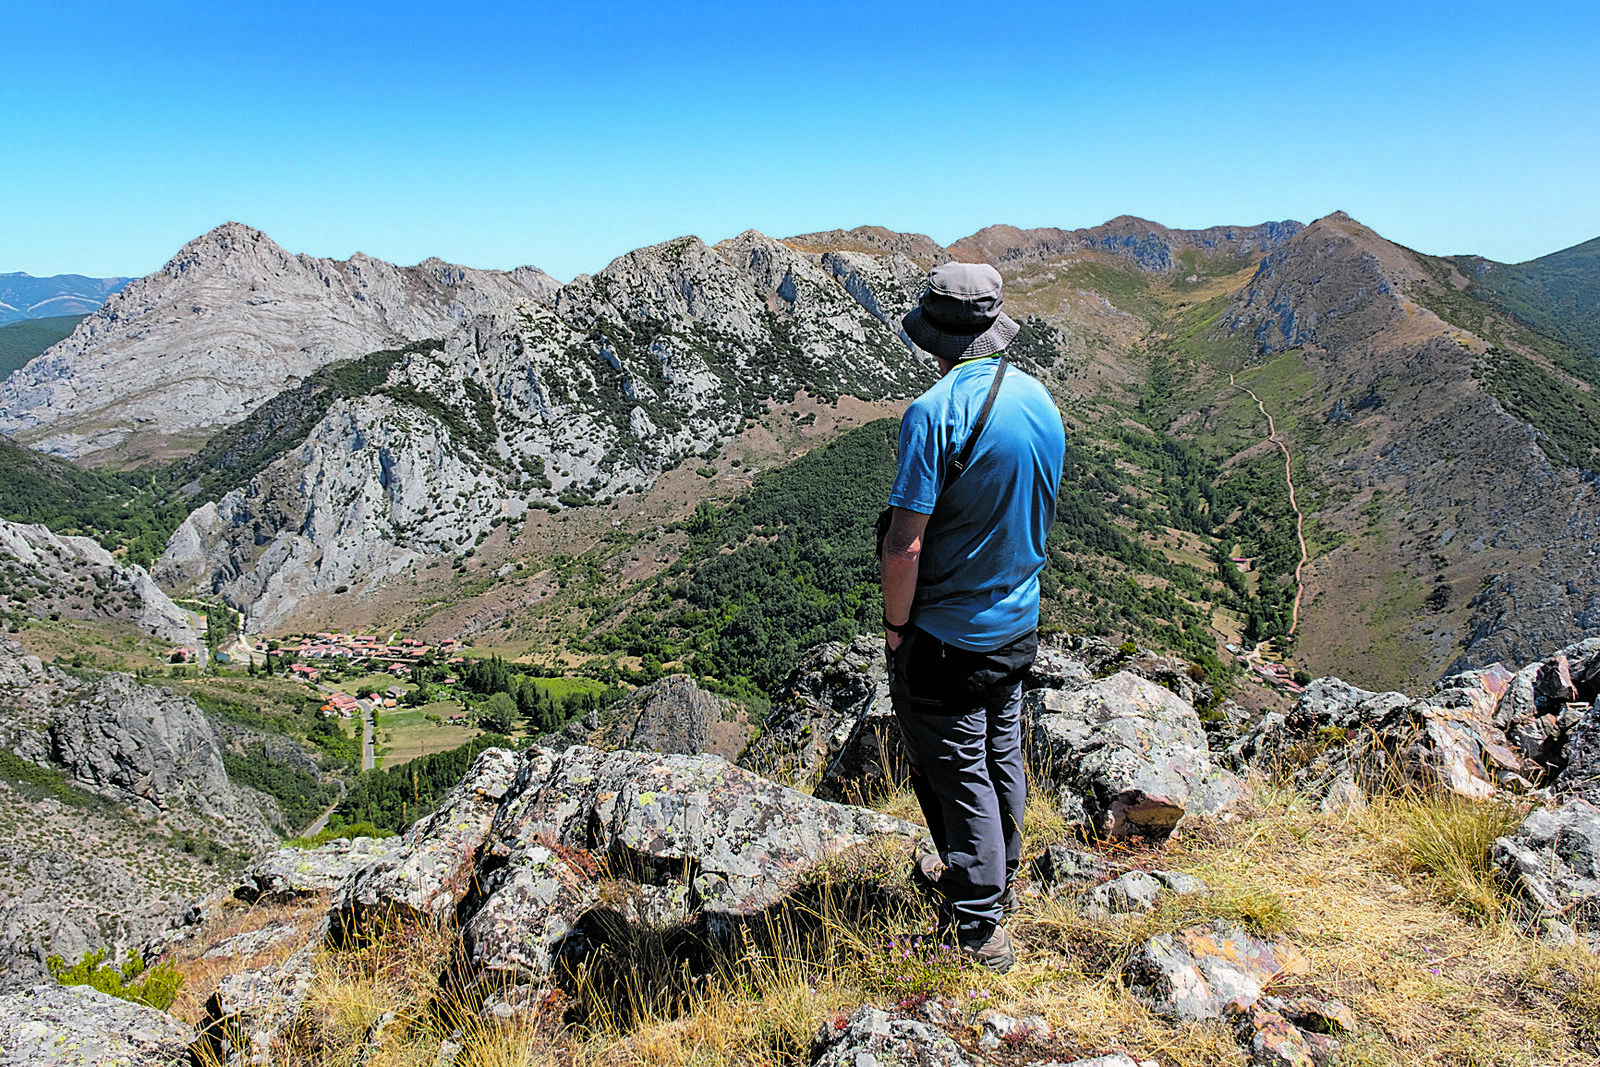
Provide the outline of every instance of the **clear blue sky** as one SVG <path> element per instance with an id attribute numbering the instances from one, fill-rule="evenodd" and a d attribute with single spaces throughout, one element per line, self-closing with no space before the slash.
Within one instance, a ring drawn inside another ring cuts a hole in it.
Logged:
<path id="1" fill-rule="evenodd" d="M 1430 253 L 1470 252 L 1520 262 L 1600 235 L 1600 15 L 1585 2 L 1113 3 L 703 3 L 593 4 L 360 2 L 35 3 L 7 11 L 0 48 L 0 271 L 139 275 L 156 269 L 185 242 L 228 218 L 259 226 L 288 250 L 343 258 L 357 251 L 408 264 L 430 255 L 485 268 L 533 263 L 566 280 L 634 247 L 692 232 L 714 242 L 751 227 L 776 236 L 872 223 L 952 241 L 990 223 L 1077 228 L 1129 213 L 1180 228 L 1316 217 L 1341 208 L 1389 238 Z"/>

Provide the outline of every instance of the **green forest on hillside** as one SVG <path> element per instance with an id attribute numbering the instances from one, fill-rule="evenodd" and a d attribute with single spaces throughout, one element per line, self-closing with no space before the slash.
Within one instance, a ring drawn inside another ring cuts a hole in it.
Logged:
<path id="1" fill-rule="evenodd" d="M 191 510 L 187 501 L 163 497 L 154 478 L 147 474 L 117 474 L 86 470 L 0 439 L 0 517 L 16 522 L 40 524 L 59 534 L 89 536 L 111 551 L 126 549 L 128 561 L 147 566 L 162 552 L 169 537 Z"/>
<path id="2" fill-rule="evenodd" d="M 1424 294 L 1425 303 L 1446 321 L 1476 334 L 1493 344 L 1474 375 L 1509 412 L 1540 430 L 1539 445 L 1553 464 L 1589 470 L 1600 470 L 1600 405 L 1594 389 L 1600 386 L 1600 308 L 1600 243 L 1599 239 L 1544 259 L 1513 266 L 1493 264 L 1465 292 L 1448 283 L 1451 267 L 1477 273 L 1476 261 L 1420 258 L 1433 277 Z"/>
<path id="3" fill-rule="evenodd" d="M 637 657 L 643 666 L 629 680 L 650 681 L 672 663 L 731 695 L 760 698 L 785 678 L 806 648 L 878 631 L 880 607 L 871 527 L 894 477 L 894 420 L 879 420 L 758 478 L 752 488 L 725 507 L 704 502 L 683 526 L 691 538 L 681 557 L 647 591 L 627 597 L 601 594 L 600 568 L 576 560 L 568 571 L 588 575 L 589 635 L 573 647 L 615 663 L 620 656 Z M 1139 639 L 1199 661 L 1220 678 L 1225 675 L 1209 625 L 1211 605 L 1227 606 L 1245 620 L 1247 637 L 1261 641 L 1287 632 L 1293 587 L 1283 579 L 1299 560 L 1279 459 L 1224 470 L 1220 459 L 1154 428 L 1160 417 L 1127 409 L 1113 428 L 1069 434 L 1066 474 L 1043 576 L 1043 627 Z M 1174 529 L 1198 534 L 1208 558 L 1176 563 L 1152 543 Z M 1225 556 L 1236 541 L 1256 557 L 1262 580 L 1253 592 Z M 1233 523 L 1217 523 L 1237 510 Z"/>
<path id="4" fill-rule="evenodd" d="M 19 320 L 0 326 L 0 378 L 6 377 L 69 335 L 84 316 L 80 315 L 69 315 Z"/>
<path id="5" fill-rule="evenodd" d="M 216 434 L 197 454 L 163 466 L 120 472 L 92 471 L 0 440 L 0 517 L 13 521 L 41 524 L 60 534 L 89 536 L 111 551 L 126 550 L 127 561 L 147 567 L 160 555 L 172 533 L 195 508 L 246 484 L 274 460 L 302 443 L 337 399 L 367 395 L 381 388 L 393 364 L 408 354 L 435 349 L 440 342 L 424 341 L 318 369 L 296 386 L 267 401 L 239 423 Z"/>
<path id="6" fill-rule="evenodd" d="M 1566 342 L 1585 356 L 1591 368 L 1586 376 L 1592 382 L 1600 368 L 1600 237 L 1567 249 L 1522 264 L 1488 264 L 1478 275 L 1480 284 L 1494 294 L 1494 303 L 1535 330 Z"/>

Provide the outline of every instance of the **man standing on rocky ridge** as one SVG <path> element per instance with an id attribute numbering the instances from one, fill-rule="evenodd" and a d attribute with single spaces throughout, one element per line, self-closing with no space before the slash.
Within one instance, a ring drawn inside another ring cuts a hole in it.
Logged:
<path id="1" fill-rule="evenodd" d="M 890 521 L 882 552 L 882 592 L 892 701 L 912 770 L 911 781 L 939 856 L 920 859 L 912 877 L 940 900 L 942 922 L 954 925 L 960 950 L 992 969 L 1008 971 L 1016 957 L 1001 919 L 1015 898 L 1010 883 L 1019 863 L 1026 784 L 1020 736 L 1021 681 L 1036 655 L 1040 573 L 1063 469 L 1065 435 L 1058 409 L 1041 383 L 1010 366 L 1000 353 L 1017 336 L 1019 325 L 1001 311 L 1001 276 L 992 266 L 949 262 L 931 271 L 926 294 L 902 322 L 907 337 L 937 360 L 942 378 L 909 406 L 900 427 L 898 473 L 889 499 Z"/>

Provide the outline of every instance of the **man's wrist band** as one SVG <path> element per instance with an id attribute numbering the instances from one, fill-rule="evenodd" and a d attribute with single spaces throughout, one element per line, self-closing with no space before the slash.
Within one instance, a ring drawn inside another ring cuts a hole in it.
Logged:
<path id="1" fill-rule="evenodd" d="M 911 631 L 913 627 L 909 619 L 903 624 L 894 624 L 890 622 L 885 614 L 882 619 L 883 627 L 888 631 L 903 636 Z"/>

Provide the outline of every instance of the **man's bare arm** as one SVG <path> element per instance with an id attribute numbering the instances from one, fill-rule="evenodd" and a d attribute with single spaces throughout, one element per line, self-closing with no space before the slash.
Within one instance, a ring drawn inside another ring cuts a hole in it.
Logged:
<path id="1" fill-rule="evenodd" d="M 909 620 L 915 593 L 923 538 L 930 516 L 894 506 L 889 531 L 885 537 L 882 570 L 883 618 L 890 622 L 901 626 Z M 892 631 L 886 631 L 887 643 L 891 649 L 900 647 L 901 637 Z"/>

